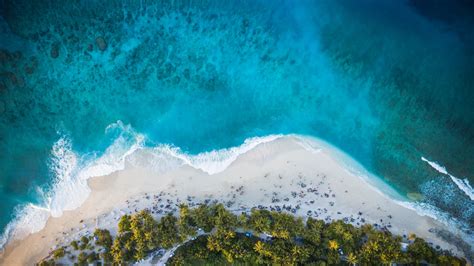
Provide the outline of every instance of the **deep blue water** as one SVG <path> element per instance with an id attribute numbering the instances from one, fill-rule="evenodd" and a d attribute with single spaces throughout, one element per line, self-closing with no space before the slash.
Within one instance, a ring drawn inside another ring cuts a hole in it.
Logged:
<path id="1" fill-rule="evenodd" d="M 279 133 L 294 133 L 315 136 L 331 143 L 347 153 L 402 194 L 420 193 L 416 198 L 465 223 L 472 228 L 474 224 L 474 201 L 448 176 L 433 170 L 421 157 L 445 166 L 452 176 L 474 184 L 474 7 L 467 1 L 218 1 L 198 4 L 191 1 L 158 4 L 151 1 L 29 1 L 5 1 L 1 1 L 0 49 L 0 229 L 15 217 L 16 209 L 28 203 L 45 206 L 45 195 L 58 177 L 52 169 L 52 147 L 60 138 L 67 138 L 83 161 L 100 156 L 122 132 L 106 130 L 109 125 L 119 121 L 146 136 L 148 146 L 167 142 L 191 154 L 240 145 L 246 138 Z"/>

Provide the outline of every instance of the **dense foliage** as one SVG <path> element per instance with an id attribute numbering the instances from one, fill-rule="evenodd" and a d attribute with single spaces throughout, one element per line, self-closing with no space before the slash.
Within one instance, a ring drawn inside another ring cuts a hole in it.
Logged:
<path id="1" fill-rule="evenodd" d="M 238 216 L 225 209 L 222 204 L 209 206 L 205 205 L 192 209 L 185 205 L 180 206 L 179 218 L 169 214 L 156 221 L 148 211 L 141 211 L 133 215 L 123 215 L 119 221 L 117 234 L 114 239 L 108 230 L 96 229 L 93 238 L 82 237 L 80 241 L 73 241 L 70 247 L 62 247 L 54 251 L 51 259 L 42 261 L 39 265 L 52 265 L 62 257 L 70 254 L 69 259 L 83 265 L 100 261 L 105 264 L 128 264 L 143 259 L 153 251 L 161 248 L 168 249 L 192 237 L 192 239 L 178 248 L 167 264 L 173 265 L 192 264 L 209 264 L 213 265 L 236 264 L 276 264 L 293 265 L 298 264 L 331 265 L 339 264 L 388 265 L 392 263 L 411 264 L 415 265 L 423 263 L 446 265 L 466 265 L 465 261 L 444 251 L 437 251 L 422 239 L 414 236 L 405 251 L 401 246 L 402 238 L 387 231 L 378 231 L 368 224 L 359 228 L 341 221 L 335 221 L 328 223 L 308 217 L 306 222 L 289 214 L 257 209 L 253 209 L 250 214 L 244 213 Z M 75 257 L 70 251 L 79 249 L 80 253 Z M 92 241 L 99 249 L 99 254 L 96 253 Z"/>

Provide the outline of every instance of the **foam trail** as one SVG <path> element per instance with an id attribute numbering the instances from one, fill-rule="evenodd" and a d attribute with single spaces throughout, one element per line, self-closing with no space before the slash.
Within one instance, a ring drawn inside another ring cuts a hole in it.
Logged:
<path id="1" fill-rule="evenodd" d="M 90 190 L 87 185 L 86 180 L 79 178 L 76 174 L 79 169 L 79 157 L 72 149 L 72 143 L 67 137 L 61 137 L 53 146 L 50 168 L 55 178 L 52 188 L 48 194 L 46 199 L 48 207 L 53 217 L 57 217 L 61 216 L 64 210 L 71 210 L 75 208 L 86 199 L 90 192 Z"/>
<path id="2" fill-rule="evenodd" d="M 83 168 L 79 174 L 81 179 L 87 179 L 91 177 L 102 176 L 108 175 L 117 171 L 125 169 L 125 162 L 128 157 L 136 151 L 143 148 L 144 146 L 145 137 L 141 134 L 136 133 L 130 125 L 125 125 L 120 121 L 118 121 L 110 125 L 106 128 L 106 132 L 113 130 L 117 130 L 121 133 L 106 150 L 104 154 L 99 158 L 90 162 Z"/>
<path id="3" fill-rule="evenodd" d="M 0 248 L 4 246 L 10 239 L 21 239 L 32 233 L 40 231 L 45 225 L 50 216 L 57 217 L 61 216 L 63 211 L 76 209 L 86 200 L 91 191 L 87 184 L 87 180 L 91 177 L 108 175 L 114 172 L 125 168 L 125 161 L 127 157 L 143 146 L 144 136 L 135 132 L 130 126 L 123 125 L 120 120 L 116 123 L 112 124 L 107 127 L 106 131 L 117 130 L 120 134 L 99 158 L 86 159 L 77 154 L 73 149 L 71 140 L 64 136 L 60 137 L 53 145 L 51 152 L 51 157 L 49 165 L 51 172 L 54 178 L 52 183 L 44 193 L 42 188 L 38 188 L 39 194 L 43 195 L 43 206 L 28 204 L 18 207 L 15 213 L 15 218 L 9 223 L 0 239 Z"/>
<path id="4" fill-rule="evenodd" d="M 57 217 L 61 216 L 63 211 L 76 209 L 86 200 L 91 191 L 87 184 L 87 180 L 92 177 L 108 175 L 125 168 L 125 162 L 135 163 L 132 154 L 139 150 L 144 148 L 145 137 L 135 132 L 130 125 L 125 125 L 120 121 L 109 125 L 106 129 L 106 133 L 117 129 L 119 135 L 100 157 L 87 160 L 78 155 L 72 148 L 72 143 L 67 137 L 63 136 L 54 144 L 51 150 L 50 170 L 55 178 L 51 186 L 45 194 L 40 187 L 40 194 L 43 194 L 44 207 L 31 204 L 25 205 L 16 211 L 16 218 L 7 225 L 7 229 L 0 240 L 0 248 L 10 239 L 21 239 L 32 233 L 39 231 L 45 226 L 47 220 L 50 216 Z M 151 165 L 156 165 L 161 172 L 175 169 L 183 165 L 187 165 L 210 174 L 214 174 L 223 171 L 242 154 L 246 153 L 260 144 L 270 142 L 281 137 L 283 135 L 272 135 L 263 137 L 247 138 L 242 145 L 226 149 L 215 150 L 192 155 L 183 152 L 178 148 L 163 144 L 151 149 L 154 156 Z"/>
<path id="5" fill-rule="evenodd" d="M 237 159 L 239 155 L 243 154 L 251 150 L 260 144 L 271 142 L 283 136 L 284 135 L 268 135 L 270 136 L 257 137 L 246 139 L 242 145 L 226 149 L 214 150 L 207 152 L 200 153 L 196 155 L 191 155 L 182 152 L 179 148 L 175 148 L 168 145 L 162 145 L 155 148 L 155 153 L 165 154 L 178 159 L 184 164 L 188 165 L 196 169 L 199 169 L 211 175 L 224 171 L 229 165 Z"/>
<path id="6" fill-rule="evenodd" d="M 460 190 L 461 190 L 472 200 L 474 200 L 474 190 L 467 179 L 461 179 L 454 176 L 450 174 L 449 173 L 445 167 L 440 165 L 435 162 L 430 161 L 427 159 L 423 157 L 420 159 L 428 163 L 432 168 L 436 170 L 440 173 L 446 175 L 448 175 L 451 179 L 457 186 Z"/>
<path id="7" fill-rule="evenodd" d="M 74 208 L 78 202 L 82 202 L 87 197 L 90 190 L 85 183 L 73 177 L 78 164 L 78 160 L 77 156 L 72 150 L 72 143 L 64 136 L 53 144 L 51 151 L 50 170 L 54 178 L 53 183 L 45 194 L 42 188 L 37 188 L 38 193 L 43 197 L 43 206 L 39 206 L 31 203 L 17 207 L 15 213 L 15 217 L 7 226 L 2 236 L 0 248 L 10 239 L 21 239 L 32 233 L 37 232 L 43 228 L 50 216 L 57 217 L 61 216 L 64 210 L 70 210 Z"/>
<path id="8" fill-rule="evenodd" d="M 20 206 L 16 208 L 16 215 L 14 220 L 7 224 L 5 230 L 0 238 L 0 248 L 3 248 L 6 243 L 11 239 L 21 239 L 32 233 L 40 231 L 46 224 L 47 220 L 50 216 L 50 212 L 49 209 L 31 204 Z"/>

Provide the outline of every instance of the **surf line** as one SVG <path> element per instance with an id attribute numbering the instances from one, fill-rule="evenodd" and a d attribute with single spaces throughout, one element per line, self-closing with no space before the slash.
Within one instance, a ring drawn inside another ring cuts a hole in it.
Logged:
<path id="1" fill-rule="evenodd" d="M 434 169 L 438 172 L 445 175 L 448 175 L 451 179 L 457 186 L 457 187 L 465 193 L 470 199 L 474 201 L 474 190 L 467 179 L 461 179 L 454 176 L 450 174 L 444 166 L 442 166 L 435 162 L 430 161 L 424 157 L 421 157 L 421 160 L 425 161 L 427 163 Z"/>

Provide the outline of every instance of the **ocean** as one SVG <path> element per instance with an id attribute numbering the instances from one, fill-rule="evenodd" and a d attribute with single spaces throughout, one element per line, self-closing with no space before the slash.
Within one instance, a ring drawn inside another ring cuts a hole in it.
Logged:
<path id="1" fill-rule="evenodd" d="M 295 134 L 319 138 L 338 148 L 399 193 L 408 202 L 417 204 L 434 215 L 458 226 L 472 236 L 474 225 L 474 32 L 474 4 L 468 1 L 391 1 L 369 0 L 323 1 L 177 1 L 98 1 L 94 0 L 50 1 L 2 0 L 0 4 L 0 225 L 3 245 L 14 231 L 32 232 L 40 230 L 49 216 L 60 216 L 62 211 L 76 208 L 88 195 L 87 179 L 121 169 L 128 154 L 145 147 L 158 149 L 175 159 L 212 173 L 222 171 L 235 157 L 262 142 L 270 141 L 280 134 Z M 149 163 L 161 169 L 171 167 L 168 155 Z"/>

